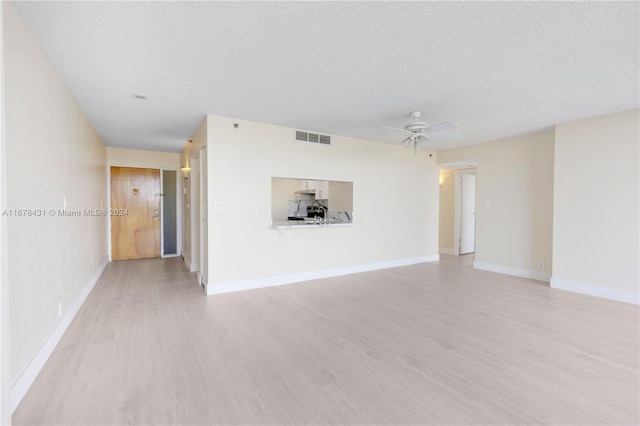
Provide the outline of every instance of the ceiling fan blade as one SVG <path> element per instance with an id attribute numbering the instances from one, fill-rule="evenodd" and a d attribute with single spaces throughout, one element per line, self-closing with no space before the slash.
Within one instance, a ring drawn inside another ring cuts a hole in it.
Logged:
<path id="1" fill-rule="evenodd" d="M 444 133 L 437 132 L 433 133 L 430 133 L 427 135 L 431 138 L 441 140 L 462 140 L 464 139 L 464 135 L 455 133 Z"/>
<path id="2" fill-rule="evenodd" d="M 403 129 L 396 128 L 385 126 L 380 126 L 380 128 L 382 128 L 397 131 L 402 132 L 407 134 L 411 134 L 412 133 L 408 131 Z"/>
<path id="3" fill-rule="evenodd" d="M 452 121 L 446 121 L 448 122 L 444 122 L 432 125 L 423 130 L 425 131 L 424 132 L 428 134 L 435 132 L 439 132 L 445 130 L 454 129 L 458 127 L 458 124 Z"/>
<path id="4" fill-rule="evenodd" d="M 401 141 L 400 144 L 404 146 L 410 146 L 410 141 L 411 143 L 412 139 L 411 137 L 407 137 Z"/>

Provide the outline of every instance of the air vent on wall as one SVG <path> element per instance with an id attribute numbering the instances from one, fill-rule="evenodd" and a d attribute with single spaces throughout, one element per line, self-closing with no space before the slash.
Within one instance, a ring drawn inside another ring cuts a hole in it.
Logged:
<path id="1" fill-rule="evenodd" d="M 307 132 L 296 130 L 296 140 L 301 141 L 316 143 L 325 144 L 329 145 L 331 142 L 330 136 Z"/>

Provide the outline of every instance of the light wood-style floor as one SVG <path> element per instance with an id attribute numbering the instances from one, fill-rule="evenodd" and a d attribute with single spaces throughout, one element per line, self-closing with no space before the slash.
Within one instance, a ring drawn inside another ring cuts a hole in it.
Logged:
<path id="1" fill-rule="evenodd" d="M 442 255 L 442 261 L 250 291 L 206 297 L 178 258 L 111 263 L 13 417 L 14 424 L 396 424 L 616 424 L 639 424 L 639 307 L 551 289 L 545 283 L 474 270 L 462 259 Z"/>

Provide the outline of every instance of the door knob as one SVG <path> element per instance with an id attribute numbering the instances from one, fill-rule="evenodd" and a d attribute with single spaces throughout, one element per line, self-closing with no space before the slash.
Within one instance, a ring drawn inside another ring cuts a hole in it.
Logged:
<path id="1" fill-rule="evenodd" d="M 153 214 L 152 218 L 156 219 L 160 217 L 159 211 L 157 210 L 155 210 Z"/>

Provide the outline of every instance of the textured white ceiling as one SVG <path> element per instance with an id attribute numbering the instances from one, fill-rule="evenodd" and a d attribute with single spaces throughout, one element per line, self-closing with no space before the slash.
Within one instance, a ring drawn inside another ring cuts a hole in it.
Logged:
<path id="1" fill-rule="evenodd" d="M 206 113 L 387 142 L 398 142 L 403 135 L 377 126 L 403 127 L 410 111 L 420 110 L 426 122 L 458 121 L 464 141 L 430 142 L 435 150 L 547 129 L 560 122 L 639 107 L 639 2 L 101 2 L 19 2 L 17 8 L 108 146 L 179 152 Z M 131 92 L 148 95 L 146 102 L 133 98 Z"/>

